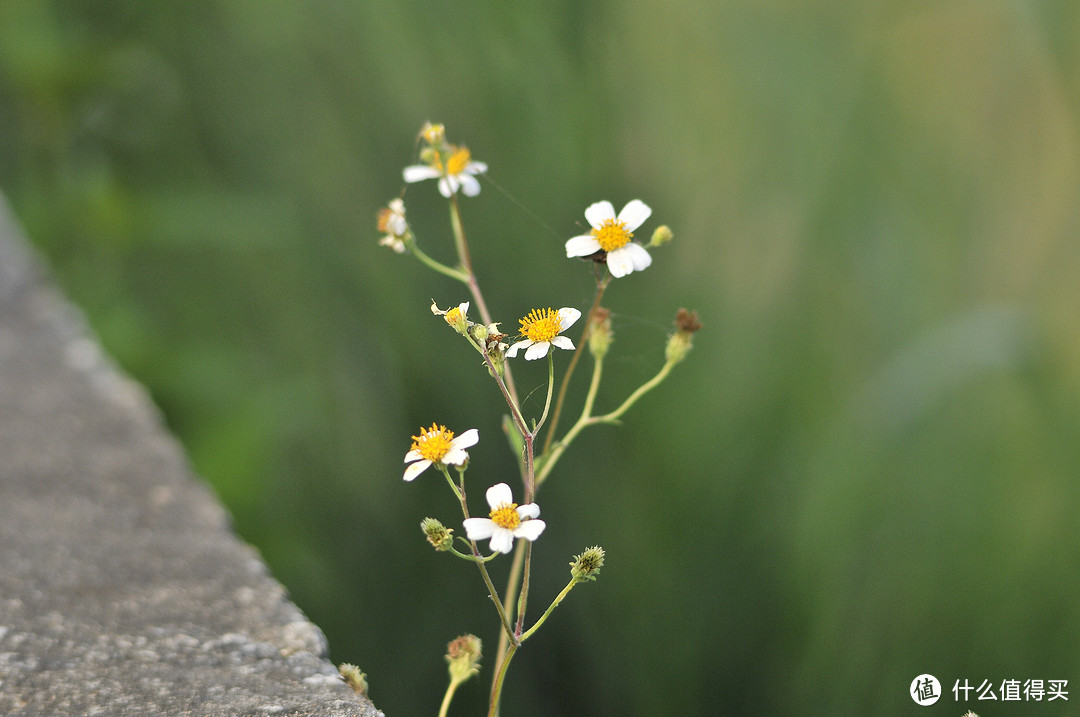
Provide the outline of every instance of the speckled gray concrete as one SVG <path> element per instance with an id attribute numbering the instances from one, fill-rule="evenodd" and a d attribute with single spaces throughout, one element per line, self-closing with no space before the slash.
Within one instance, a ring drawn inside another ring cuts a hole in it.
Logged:
<path id="1" fill-rule="evenodd" d="M 382 714 L 344 685 L 325 656 L 325 637 L 292 603 L 256 553 L 231 532 L 227 514 L 202 482 L 193 476 L 178 443 L 169 436 L 145 392 L 115 369 L 88 334 L 79 316 L 52 287 L 18 233 L 9 211 L 0 197 L 0 715 L 310 715 L 375 717 Z"/>

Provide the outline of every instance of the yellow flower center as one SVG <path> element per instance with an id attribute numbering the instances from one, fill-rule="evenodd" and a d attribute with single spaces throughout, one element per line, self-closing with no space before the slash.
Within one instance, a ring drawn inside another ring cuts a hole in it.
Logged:
<path id="1" fill-rule="evenodd" d="M 514 530 L 520 525 L 521 521 L 520 517 L 517 511 L 517 503 L 512 503 L 508 505 L 504 504 L 498 508 L 492 510 L 489 515 L 491 520 L 500 527 L 509 530 Z"/>
<path id="2" fill-rule="evenodd" d="M 413 442 L 411 449 L 419 452 L 422 457 L 435 463 L 439 463 L 444 458 L 451 448 L 451 443 L 455 434 L 444 427 L 433 424 L 429 429 L 421 428 L 420 436 L 413 436 Z"/>
<path id="3" fill-rule="evenodd" d="M 449 325 L 453 326 L 462 320 L 461 311 L 459 307 L 454 307 L 446 312 L 444 319 Z"/>
<path id="4" fill-rule="evenodd" d="M 548 342 L 562 331 L 561 320 L 558 314 L 550 308 L 539 310 L 533 310 L 525 317 L 519 320 L 521 327 L 521 334 L 533 342 Z"/>
<path id="5" fill-rule="evenodd" d="M 620 248 L 627 244 L 634 235 L 625 229 L 625 223 L 613 218 L 604 220 L 603 224 L 598 228 L 594 228 L 590 231 L 605 252 L 609 252 Z"/>
<path id="6" fill-rule="evenodd" d="M 451 152 L 444 169 L 441 157 L 436 151 L 431 166 L 437 170 L 451 176 L 462 173 L 471 161 L 471 153 L 467 148 L 448 145 L 451 150 Z"/>

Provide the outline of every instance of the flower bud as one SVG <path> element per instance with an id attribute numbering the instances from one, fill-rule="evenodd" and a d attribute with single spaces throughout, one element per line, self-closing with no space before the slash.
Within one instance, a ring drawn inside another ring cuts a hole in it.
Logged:
<path id="1" fill-rule="evenodd" d="M 456 684 L 463 682 L 479 672 L 479 662 L 481 658 L 481 639 L 471 634 L 466 634 L 455 639 L 448 644 L 446 657 L 451 683 Z"/>
<path id="2" fill-rule="evenodd" d="M 490 361 L 489 372 L 494 368 L 494 374 L 500 377 L 504 375 L 505 352 L 508 345 L 502 341 L 508 336 L 500 331 L 498 321 L 485 325 L 478 323 L 469 325 L 469 335 L 477 346 L 484 352 Z"/>
<path id="3" fill-rule="evenodd" d="M 441 166 L 441 159 L 438 150 L 430 146 L 427 146 L 422 149 L 419 154 L 419 158 L 422 163 L 431 166 Z"/>
<path id="4" fill-rule="evenodd" d="M 692 337 L 694 333 L 702 328 L 696 311 L 688 311 L 681 307 L 677 313 L 675 322 L 677 331 L 669 338 L 666 348 L 665 354 L 667 362 L 681 362 L 692 347 Z"/>
<path id="5" fill-rule="evenodd" d="M 343 681 L 347 684 L 358 694 L 363 695 L 367 695 L 368 686 L 366 679 L 366 674 L 361 671 L 357 666 L 349 663 L 342 663 L 339 667 L 339 673 Z"/>
<path id="6" fill-rule="evenodd" d="M 661 225 L 655 229 L 647 246 L 650 248 L 657 247 L 670 242 L 673 238 L 673 231 L 666 225 Z"/>
<path id="7" fill-rule="evenodd" d="M 489 327 L 479 323 L 475 323 L 469 329 L 469 335 L 476 341 L 478 345 L 485 345 L 490 331 Z"/>
<path id="8" fill-rule="evenodd" d="M 445 140 L 445 129 L 444 124 L 427 122 L 422 128 L 420 134 L 424 141 L 430 145 L 435 146 L 442 144 Z"/>
<path id="9" fill-rule="evenodd" d="M 597 307 L 589 327 L 588 345 L 590 351 L 595 358 L 602 358 L 606 353 L 613 339 L 610 316 L 610 311 L 602 307 Z"/>
<path id="10" fill-rule="evenodd" d="M 570 562 L 572 578 L 579 582 L 584 582 L 590 580 L 595 580 L 604 563 L 605 552 L 600 546 L 595 546 L 585 550 L 582 554 L 575 556 L 574 562 Z"/>
<path id="11" fill-rule="evenodd" d="M 453 542 L 452 529 L 446 528 L 439 520 L 432 518 L 425 518 L 421 523 L 421 528 L 427 540 L 436 550 L 441 552 L 449 550 Z"/>

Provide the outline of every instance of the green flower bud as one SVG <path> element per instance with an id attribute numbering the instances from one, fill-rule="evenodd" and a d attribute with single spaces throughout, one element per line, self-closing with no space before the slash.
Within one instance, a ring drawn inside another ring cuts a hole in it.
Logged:
<path id="1" fill-rule="evenodd" d="M 586 550 L 582 554 L 575 556 L 574 562 L 570 562 L 572 578 L 580 583 L 589 580 L 595 580 L 604 563 L 605 552 L 600 546 L 595 546 Z"/>
<path id="2" fill-rule="evenodd" d="M 588 346 L 594 357 L 601 358 L 605 355 L 613 339 L 610 317 L 610 312 L 605 308 L 597 307 L 589 327 Z"/>
<path id="3" fill-rule="evenodd" d="M 445 128 L 443 124 L 427 122 L 421 129 L 421 137 L 430 145 L 436 146 L 442 144 L 445 140 Z"/>
<path id="4" fill-rule="evenodd" d="M 657 247 L 670 242 L 673 238 L 673 231 L 666 225 L 661 225 L 655 229 L 647 246 L 650 248 Z"/>
<path id="5" fill-rule="evenodd" d="M 694 333 L 702 328 L 696 311 L 691 312 L 681 307 L 677 313 L 675 322 L 677 331 L 668 340 L 665 353 L 667 362 L 681 362 L 692 347 L 692 337 Z"/>
<path id="6" fill-rule="evenodd" d="M 432 518 L 425 518 L 421 523 L 421 528 L 424 533 L 427 540 L 436 550 L 442 552 L 450 549 L 453 541 L 453 530 L 446 528 L 439 520 Z"/>
<path id="7" fill-rule="evenodd" d="M 448 644 L 446 657 L 451 684 L 458 684 L 467 680 L 472 676 L 479 673 L 479 662 L 481 658 L 481 639 L 471 634 L 466 634 L 455 639 Z"/>
<path id="8" fill-rule="evenodd" d="M 431 146 L 427 146 L 422 149 L 419 154 L 419 158 L 422 163 L 432 166 L 441 162 L 438 151 Z"/>

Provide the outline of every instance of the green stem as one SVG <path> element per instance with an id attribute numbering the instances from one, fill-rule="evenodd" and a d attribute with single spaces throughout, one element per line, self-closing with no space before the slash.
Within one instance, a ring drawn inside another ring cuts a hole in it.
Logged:
<path id="1" fill-rule="evenodd" d="M 532 627 L 521 635 L 520 641 L 523 642 L 539 629 L 539 628 L 559 605 L 569 592 L 579 581 L 573 578 L 568 584 L 557 596 L 542 615 Z"/>
<path id="2" fill-rule="evenodd" d="M 537 486 L 541 485 L 550 474 L 555 464 L 581 430 L 590 424 L 592 410 L 598 390 L 602 375 L 603 363 L 603 357 L 596 357 L 595 360 L 593 373 L 580 417 L 574 425 L 563 438 L 552 446 L 550 452 L 544 455 L 541 466 L 536 476 Z"/>
<path id="3" fill-rule="evenodd" d="M 495 605 L 504 629 L 509 638 L 513 640 L 516 646 L 517 639 L 507 616 L 503 609 L 503 605 L 486 569 L 485 562 L 478 549 L 474 541 L 470 541 L 472 545 L 475 561 L 480 571 L 489 592 L 489 597 Z"/>
<path id="4" fill-rule="evenodd" d="M 570 444 L 585 427 L 602 423 L 614 423 L 644 395 L 665 380 L 677 362 L 668 361 L 654 377 L 640 386 L 617 408 L 609 413 L 597 416 L 590 416 L 601 372 L 602 359 L 598 359 L 595 365 L 593 379 L 580 418 L 561 441 L 554 444 L 549 454 L 544 456 L 536 477 L 536 484 L 538 488 L 550 474 L 555 464 Z"/>
<path id="5" fill-rule="evenodd" d="M 534 435 L 538 434 L 547 418 L 549 410 L 551 406 L 554 382 L 554 368 L 553 364 L 554 358 L 554 352 L 549 349 L 548 356 L 548 364 L 549 370 L 548 385 L 545 406 L 541 417 L 539 421 L 534 427 L 532 432 Z"/>
<path id="6" fill-rule="evenodd" d="M 503 604 L 486 568 L 486 560 L 480 553 L 475 541 L 469 539 L 472 552 L 472 559 L 476 563 L 489 592 L 489 597 L 495 605 L 506 633 L 510 638 L 515 639 L 515 635 L 506 612 L 503 608 Z M 454 492 L 458 496 L 463 513 L 466 518 L 470 517 L 464 492 L 459 492 L 450 476 L 449 471 L 445 465 L 441 465 L 440 468 Z"/>
<path id="7" fill-rule="evenodd" d="M 444 464 L 441 468 L 442 472 L 455 495 L 461 505 L 466 518 L 469 517 L 466 504 L 463 490 L 457 486 L 451 477 L 448 470 Z"/>
<path id="8" fill-rule="evenodd" d="M 490 373 L 496 382 L 503 396 L 511 411 L 511 415 L 516 428 L 522 436 L 527 436 L 529 431 L 513 390 L 513 384 L 502 378 L 495 367 L 494 363 L 485 351 L 481 351 L 482 355 Z M 504 361 L 503 368 L 509 378 L 509 366 Z"/>
<path id="9" fill-rule="evenodd" d="M 447 717 L 449 707 L 457 688 L 460 683 L 455 681 L 451 680 L 449 684 L 438 713 L 438 717 Z"/>
<path id="10" fill-rule="evenodd" d="M 589 336 L 591 329 L 593 317 L 598 309 L 603 295 L 610 280 L 610 276 L 606 276 L 602 279 L 597 278 L 597 290 L 591 307 L 588 313 L 583 331 L 560 385 L 551 424 L 550 430 L 541 451 L 542 455 L 547 453 L 552 443 L 559 420 L 571 377 L 574 372 L 578 361 Z"/>
<path id="11" fill-rule="evenodd" d="M 457 193 L 451 195 L 450 206 L 451 224 L 459 260 L 464 271 L 463 281 L 467 284 L 483 323 L 489 325 L 494 322 L 486 304 L 474 271 L 461 217 Z M 516 386 L 509 366 L 504 364 L 504 370 L 506 377 L 506 389 L 516 405 L 519 401 Z"/>
<path id="12" fill-rule="evenodd" d="M 447 266 L 430 257 L 417 246 L 415 240 L 409 240 L 407 245 L 412 254 L 424 264 L 435 271 L 460 281 L 467 284 L 469 283 L 469 275 L 465 271 Z"/>
<path id="13" fill-rule="evenodd" d="M 669 374 L 674 366 L 678 362 L 672 361 L 668 361 L 656 375 L 637 389 L 616 409 L 610 413 L 592 418 L 592 423 L 610 423 L 616 421 L 646 393 L 650 391 L 661 383 Z"/>
<path id="14" fill-rule="evenodd" d="M 503 684 L 508 666 L 520 644 L 511 645 L 499 664 L 493 683 L 489 706 L 488 717 L 497 717 Z"/>
<path id="15" fill-rule="evenodd" d="M 528 592 L 530 584 L 531 566 L 531 553 L 532 545 L 529 541 L 526 547 L 526 554 L 520 593 L 518 600 L 518 615 L 515 627 L 515 634 L 520 635 L 523 629 L 526 610 Z M 520 636 L 518 639 L 520 643 Z"/>
<path id="16" fill-rule="evenodd" d="M 514 606 L 513 601 L 517 586 L 522 573 L 526 548 L 528 541 L 518 541 L 508 579 L 503 608 L 506 614 L 512 614 Z M 507 652 L 510 636 L 504 630 L 500 635 L 496 656 L 496 664 L 501 664 Z"/>

